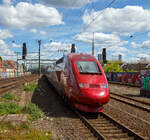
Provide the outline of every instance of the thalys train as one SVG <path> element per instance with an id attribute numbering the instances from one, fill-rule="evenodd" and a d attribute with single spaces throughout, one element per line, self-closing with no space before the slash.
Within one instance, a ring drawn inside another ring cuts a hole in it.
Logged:
<path id="1" fill-rule="evenodd" d="M 63 97 L 65 101 L 69 101 L 70 104 L 75 108 L 81 111 L 86 112 L 101 112 L 104 110 L 103 105 L 107 103 L 108 103 L 110 95 L 109 96 L 109 92 L 108 83 L 106 77 L 100 64 L 95 57 L 92 56 L 87 54 L 77 53 L 71 53 L 67 55 L 58 60 L 55 64 L 52 65 L 47 68 L 47 75 L 46 75 L 51 84 L 55 87 L 59 94 Z"/>

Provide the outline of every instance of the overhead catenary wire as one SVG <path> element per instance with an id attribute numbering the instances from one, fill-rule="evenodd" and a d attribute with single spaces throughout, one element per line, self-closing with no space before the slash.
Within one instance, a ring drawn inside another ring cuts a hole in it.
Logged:
<path id="1" fill-rule="evenodd" d="M 88 24 L 84 27 L 82 32 L 84 32 L 96 19 L 109 7 L 117 0 L 113 0 L 104 8 L 103 9 L 98 15 L 93 18 L 91 22 L 88 23 L 90 24 Z"/>

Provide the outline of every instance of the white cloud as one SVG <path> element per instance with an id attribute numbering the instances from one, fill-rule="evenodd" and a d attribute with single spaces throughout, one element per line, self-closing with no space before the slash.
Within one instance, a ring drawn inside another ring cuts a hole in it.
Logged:
<path id="1" fill-rule="evenodd" d="M 47 32 L 43 31 L 40 31 L 40 34 L 44 36 L 47 35 Z"/>
<path id="2" fill-rule="evenodd" d="M 13 28 L 21 29 L 30 28 L 34 28 L 46 26 L 50 26 L 55 25 L 64 24 L 63 20 L 62 22 L 62 17 L 59 13 L 56 8 L 50 7 L 45 6 L 41 4 L 33 4 L 25 2 L 20 2 L 19 4 L 18 2 L 16 6 L 11 5 L 7 5 L 3 3 L 4 4 L 0 5 L 0 18 L 1 16 L 0 25 L 3 26 Z"/>
<path id="3" fill-rule="evenodd" d="M 44 44 L 44 51 L 47 52 L 57 52 L 59 50 L 60 51 L 61 50 L 65 50 L 70 51 L 71 45 L 72 44 L 68 44 L 59 42 L 50 42 L 52 43 L 48 43 Z"/>
<path id="4" fill-rule="evenodd" d="M 22 46 L 19 44 L 12 43 L 12 47 L 15 48 L 20 48 Z"/>
<path id="5" fill-rule="evenodd" d="M 33 33 L 37 33 L 37 30 L 33 28 L 34 29 L 30 29 L 30 32 Z"/>
<path id="6" fill-rule="evenodd" d="M 144 41 L 141 46 L 142 47 L 149 49 L 150 49 L 150 40 L 146 40 L 148 41 Z"/>
<path id="7" fill-rule="evenodd" d="M 147 54 L 140 53 L 136 55 L 140 58 L 143 57 L 145 58 L 149 58 L 149 55 Z"/>
<path id="8" fill-rule="evenodd" d="M 91 2 L 96 0 L 38 0 L 46 4 L 48 4 L 56 7 L 69 8 L 79 8 L 86 4 Z"/>
<path id="9" fill-rule="evenodd" d="M 150 49 L 150 40 L 145 40 L 147 41 L 143 41 L 142 44 L 138 44 L 135 42 L 131 42 L 131 47 L 135 48 L 139 48 Z"/>
<path id="10" fill-rule="evenodd" d="M 8 45 L 2 40 L 0 40 L 0 57 L 1 55 L 3 59 L 13 59 L 15 58 L 11 55 L 15 55 L 13 51 L 11 51 Z"/>
<path id="11" fill-rule="evenodd" d="M 41 50 L 41 54 L 42 54 L 47 57 L 49 57 L 51 55 L 52 58 L 52 55 L 56 57 L 57 56 L 58 58 L 57 54 L 58 56 L 58 53 L 62 53 L 64 50 L 64 54 L 65 53 L 69 52 L 70 54 L 71 44 L 69 44 L 58 42 L 50 42 L 52 43 L 48 43 L 44 44 L 43 48 Z"/>
<path id="12" fill-rule="evenodd" d="M 95 21 L 91 24 L 90 24 L 88 29 L 87 30 L 91 31 L 110 32 L 116 32 L 122 35 L 126 35 L 131 34 L 135 32 L 146 30 L 149 30 L 150 28 L 150 10 L 144 9 L 142 7 L 138 6 L 127 6 L 123 8 L 108 8 L 104 11 L 90 11 L 92 12 L 85 11 L 83 18 L 83 20 L 85 27 L 86 28 L 89 23 L 96 17 L 97 17 Z"/>
<path id="13" fill-rule="evenodd" d="M 130 43 L 132 48 L 137 48 L 138 46 L 139 45 L 134 42 L 132 42 Z"/>
<path id="14" fill-rule="evenodd" d="M 9 32 L 11 31 L 5 30 L 1 30 L 0 28 L 0 39 L 12 38 L 14 36 Z"/>
<path id="15" fill-rule="evenodd" d="M 121 46 L 128 43 L 127 41 L 121 41 L 119 36 L 118 36 L 114 34 L 110 34 L 98 33 L 94 33 L 94 41 L 96 45 L 100 45 L 100 46 L 104 47 L 108 46 L 107 47 L 111 46 L 109 47 L 114 46 Z M 80 41 L 88 43 L 91 43 L 93 38 L 93 34 L 89 32 L 86 32 L 79 34 L 74 37 L 74 39 Z"/>
<path id="16" fill-rule="evenodd" d="M 12 4 L 11 0 L 2 0 L 4 5 L 8 6 Z"/>

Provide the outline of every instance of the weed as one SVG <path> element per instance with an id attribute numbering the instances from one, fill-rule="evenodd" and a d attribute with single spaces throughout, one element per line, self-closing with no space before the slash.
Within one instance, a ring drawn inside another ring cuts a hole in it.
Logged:
<path id="1" fill-rule="evenodd" d="M 32 117 L 29 119 L 33 120 L 36 120 L 42 117 L 44 114 L 39 108 L 37 108 L 39 107 L 34 104 L 30 102 L 31 103 L 26 104 L 23 108 L 23 110 L 22 108 L 23 112 L 28 114 Z"/>
<path id="2" fill-rule="evenodd" d="M 22 139 L 25 140 L 52 140 L 52 136 L 51 133 L 41 132 L 41 131 L 30 129 L 32 130 L 30 130 L 24 134 L 22 135 L 21 136 Z M 14 137 L 15 140 L 20 140 L 20 135 L 17 135 L 15 136 Z"/>
<path id="3" fill-rule="evenodd" d="M 27 91 L 33 91 L 31 92 L 35 91 L 35 90 L 38 86 L 38 84 L 37 83 L 31 83 L 27 85 L 24 85 L 24 90 Z"/>
<path id="4" fill-rule="evenodd" d="M 21 112 L 21 108 L 18 104 L 14 103 L 0 103 L 0 115 L 11 114 L 20 114 Z"/>
<path id="5" fill-rule="evenodd" d="M 14 128 L 14 126 L 9 122 L 1 122 L 0 125 L 0 130 L 9 129 L 9 130 L 13 130 Z"/>
<path id="6" fill-rule="evenodd" d="M 0 139 L 5 140 L 20 140 L 20 138 L 24 140 L 52 140 L 52 137 L 51 132 L 43 132 L 39 130 L 29 128 L 28 124 L 23 124 L 16 126 L 11 125 L 11 123 L 7 122 L 4 123 L 4 122 L 0 124 Z"/>
<path id="7" fill-rule="evenodd" d="M 20 99 L 20 98 L 10 93 L 5 93 L 1 98 L 2 101 L 10 101 L 8 100 L 13 101 L 19 101 Z"/>

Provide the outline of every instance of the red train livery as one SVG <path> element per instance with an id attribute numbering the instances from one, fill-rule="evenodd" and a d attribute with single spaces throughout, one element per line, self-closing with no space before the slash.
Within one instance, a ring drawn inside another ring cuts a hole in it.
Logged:
<path id="1" fill-rule="evenodd" d="M 57 90 L 60 95 L 66 100 L 67 99 L 73 107 L 74 107 L 79 110 L 86 112 L 100 112 L 104 111 L 103 104 L 106 104 L 109 100 L 109 90 L 107 80 L 102 68 L 100 64 L 95 57 L 91 56 L 92 55 L 85 54 L 71 53 L 64 57 L 63 57 L 56 62 L 57 63 L 52 66 L 47 67 L 47 77 L 48 79 Z"/>

